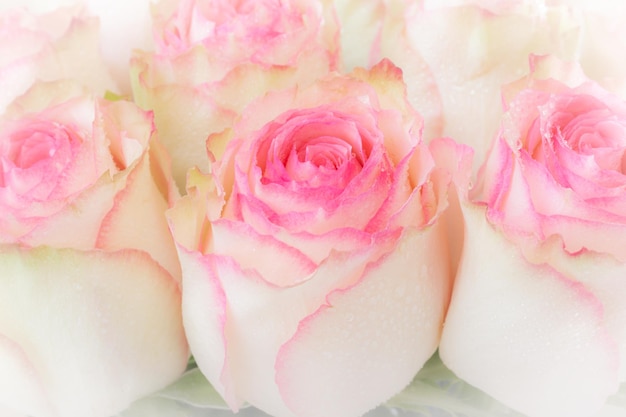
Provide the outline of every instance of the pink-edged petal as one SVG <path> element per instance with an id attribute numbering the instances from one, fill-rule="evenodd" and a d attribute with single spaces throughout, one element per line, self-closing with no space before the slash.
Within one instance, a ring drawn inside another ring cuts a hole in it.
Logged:
<path id="1" fill-rule="evenodd" d="M 178 377 L 186 367 L 188 349 L 183 330 L 180 308 L 181 295 L 177 284 L 167 272 L 144 253 L 130 250 L 112 253 L 43 248 L 29 250 L 3 246 L 0 253 L 1 284 L 0 301 L 0 333 L 21 347 L 24 356 L 32 365 L 33 371 L 45 389 L 45 400 L 51 405 L 50 415 L 73 417 L 95 416 L 107 417 L 122 410 L 135 400 L 163 387 Z M 36 399 L 28 399 L 26 403 L 11 405 L 17 410 L 28 409 Z M 8 374 L 0 374 L 0 379 L 9 378 Z"/>
<path id="2" fill-rule="evenodd" d="M 306 417 L 359 416 L 376 406 L 404 388 L 435 350 L 438 344 L 444 314 L 449 300 L 451 284 L 443 228 L 436 226 L 422 231 L 407 229 L 391 253 L 368 265 L 359 281 L 349 288 L 338 290 L 328 295 L 324 304 L 314 313 L 301 322 L 296 333 L 281 349 L 276 362 L 276 380 L 283 398 L 295 415 Z"/>
<path id="3" fill-rule="evenodd" d="M 306 58 L 310 66 L 308 68 L 299 66 L 293 67 L 276 65 L 270 66 L 257 65 L 245 62 L 231 69 L 225 77 L 211 86 L 212 94 L 223 108 L 235 111 L 239 114 L 245 113 L 244 108 L 251 102 L 257 98 L 262 97 L 269 92 L 285 90 L 296 84 L 301 85 L 307 85 L 313 82 L 316 78 L 327 74 L 329 66 L 328 61 L 322 60 L 317 62 L 313 61 L 317 56 L 310 56 Z"/>
<path id="4" fill-rule="evenodd" d="M 168 205 L 167 196 L 162 195 L 152 176 L 152 165 L 155 161 L 151 160 L 150 155 L 147 151 L 136 164 L 118 175 L 117 182 L 124 182 L 124 188 L 115 195 L 112 208 L 102 220 L 96 244 L 97 249 L 116 250 L 127 248 L 142 250 L 146 251 L 158 262 L 162 265 L 178 280 L 180 279 L 180 268 L 173 239 L 169 230 L 165 215 Z"/>
<path id="5" fill-rule="evenodd" d="M 217 363 L 205 359 L 206 369 L 201 368 L 224 393 L 227 400 L 241 398 L 273 415 L 292 415 L 284 403 L 276 385 L 274 364 L 280 348 L 296 332 L 299 322 L 319 308 L 331 291 L 354 285 L 361 276 L 367 263 L 378 259 L 390 250 L 396 240 L 391 236 L 353 253 L 333 252 L 306 281 L 288 288 L 282 288 L 271 285 L 255 271 L 242 269 L 232 258 L 208 254 L 202 262 L 209 267 L 200 268 L 192 275 L 186 272 L 186 261 L 181 259 L 185 273 L 183 285 L 185 294 L 188 288 L 197 288 L 198 282 L 214 294 L 210 300 L 221 299 L 215 283 L 206 283 L 207 277 L 217 280 L 226 299 L 225 311 L 219 310 L 200 295 L 184 298 L 185 320 L 187 331 L 194 356 L 208 354 L 206 339 L 203 346 L 194 344 L 200 333 L 190 329 L 187 322 L 199 327 L 205 318 L 211 325 L 213 333 L 219 336 L 216 343 L 225 343 L 227 351 L 222 354 L 217 346 L 208 347 L 217 353 Z M 198 313 L 191 314 L 191 308 Z"/>
<path id="6" fill-rule="evenodd" d="M 328 257 L 334 251 L 345 252 L 358 251 L 372 244 L 375 240 L 371 234 L 356 229 L 344 227 L 336 229 L 324 234 L 319 235 L 306 233 L 293 234 L 289 233 L 282 229 L 276 231 L 275 236 L 283 242 L 299 250 L 318 264 Z"/>
<path id="7" fill-rule="evenodd" d="M 315 271 L 317 265 L 299 250 L 284 243 L 272 236 L 259 234 L 247 224 L 220 219 L 212 223 L 212 252 L 219 255 L 231 256 L 243 268 L 254 269 L 269 282 L 280 287 L 286 287 L 297 284 Z"/>
<path id="8" fill-rule="evenodd" d="M 411 199 L 412 195 L 419 186 L 412 183 L 409 179 L 409 163 L 411 154 L 402 160 L 395 168 L 392 176 L 393 180 L 389 187 L 387 197 L 379 209 L 369 221 L 367 225 L 364 229 L 369 232 L 375 232 L 381 230 L 385 230 L 389 228 L 390 218 L 394 215 Z M 422 224 L 420 213 L 419 209 L 414 217 L 415 222 L 409 221 L 401 224 L 404 226 L 410 225 L 415 226 Z M 412 185 L 416 186 L 414 189 Z"/>
<path id="9" fill-rule="evenodd" d="M 463 247 L 464 231 L 464 223 L 459 200 L 466 199 L 471 182 L 472 174 L 472 163 L 475 151 L 470 146 L 458 144 L 449 138 L 439 138 L 430 142 L 429 147 L 437 166 L 452 175 L 447 197 L 448 208 L 443 212 L 442 219 L 446 224 L 448 246 L 451 263 L 451 270 L 456 272 Z"/>
<path id="10" fill-rule="evenodd" d="M 211 258 L 206 258 L 199 252 L 189 250 L 178 244 L 177 246 L 183 272 L 183 302 L 182 309 L 185 330 L 191 351 L 201 371 L 233 410 L 238 410 L 244 401 L 235 392 L 234 383 L 228 370 L 227 351 L 227 341 L 225 328 L 227 313 L 227 301 Z"/>
<path id="11" fill-rule="evenodd" d="M 388 228 L 401 227 L 408 225 L 419 227 L 434 223 L 444 211 L 448 205 L 448 192 L 454 176 L 466 175 L 461 173 L 463 163 L 467 165 L 471 164 L 471 155 L 466 156 L 467 151 L 463 145 L 458 145 L 451 140 L 439 138 L 431 142 L 432 151 L 420 144 L 416 147 L 415 152 L 408 161 L 411 175 L 411 182 L 415 187 L 407 198 L 396 202 L 396 207 L 392 205 L 388 218 Z M 435 160 L 435 155 L 440 161 Z M 464 170 L 468 172 L 469 167 Z"/>
<path id="12" fill-rule="evenodd" d="M 194 357 L 198 354 L 204 356 L 210 354 L 221 353 L 216 346 L 207 347 L 206 335 L 204 345 L 197 345 L 192 341 L 199 336 L 192 336 L 190 332 L 198 332 L 187 325 L 190 321 L 195 325 L 200 317 L 196 312 L 203 314 L 207 323 L 211 323 L 211 330 L 215 329 L 217 323 L 221 328 L 221 336 L 216 342 L 224 344 L 223 362 L 212 363 L 199 364 L 209 380 L 222 387 L 224 398 L 233 410 L 237 410 L 244 400 L 263 409 L 267 403 L 272 404 L 272 414 L 283 414 L 285 410 L 271 381 L 272 369 L 271 364 L 278 348 L 276 339 L 284 339 L 297 322 L 295 318 L 306 313 L 298 311 L 307 308 L 301 298 L 299 305 L 294 306 L 294 301 L 281 297 L 281 289 L 270 284 L 253 270 L 244 270 L 231 258 L 213 255 L 208 255 L 202 260 L 205 265 L 204 276 L 189 277 L 185 269 L 184 284 L 185 291 L 190 280 L 196 281 L 191 289 L 199 289 L 198 280 L 206 281 L 202 284 L 205 289 L 210 285 L 214 295 L 211 299 L 219 299 L 215 306 L 206 307 L 206 299 L 184 298 L 185 318 L 187 332 Z M 195 309 L 191 313 L 189 307 Z"/>
<path id="13" fill-rule="evenodd" d="M 444 170 L 436 169 L 431 174 L 430 181 L 415 189 L 407 199 L 388 220 L 387 228 L 403 227 L 410 225 L 416 227 L 423 227 L 427 225 L 432 224 L 438 220 L 440 214 L 444 212 L 448 204 L 447 194 L 450 182 L 450 173 Z"/>
<path id="14" fill-rule="evenodd" d="M 554 235 L 562 237 L 565 243 L 564 247 L 568 252 L 573 254 L 586 250 L 610 254 L 622 262 L 626 262 L 626 225 L 605 223 L 567 216 L 558 216 L 547 216 L 542 219 L 542 227 L 543 231 L 546 236 Z"/>
<path id="15" fill-rule="evenodd" d="M 144 150 L 148 148 L 155 131 L 152 113 L 142 110 L 132 102 L 120 100 L 112 101 L 101 99 L 96 102 L 96 116 L 94 120 L 94 135 L 101 142 L 101 146 L 97 146 L 97 150 L 105 153 L 108 158 L 113 157 L 117 166 L 121 170 L 128 168 L 143 155 Z"/>
<path id="16" fill-rule="evenodd" d="M 211 251 L 211 220 L 219 218 L 224 204 L 224 194 L 211 175 L 205 175 L 196 169 L 192 169 L 188 172 L 187 183 L 187 195 L 178 199 L 173 207 L 165 212 L 172 234 L 175 238 L 176 243 L 190 250 L 196 250 L 202 253 L 207 253 Z"/>
<path id="17" fill-rule="evenodd" d="M 114 196 L 123 184 L 111 181 L 110 175 L 106 173 L 91 188 L 80 195 L 73 201 L 62 207 L 56 208 L 57 212 L 51 213 L 42 213 L 30 219 L 24 214 L 20 220 L 24 223 L 30 224 L 32 222 L 35 227 L 23 237 L 14 236 L 19 242 L 34 246 L 46 245 L 58 247 L 83 248 L 94 248 L 99 233 L 102 221 L 113 205 Z M 68 230 L 79 230 L 81 233 L 68 233 Z"/>
<path id="18" fill-rule="evenodd" d="M 532 213 L 532 221 L 526 221 L 524 226 L 541 229 L 541 236 L 547 238 L 553 235 L 562 238 L 566 250 L 570 253 L 576 253 L 582 250 L 589 250 L 611 254 L 620 260 L 626 260 L 626 246 L 617 242 L 624 241 L 626 230 L 620 215 L 605 211 L 605 207 L 588 204 L 578 195 L 568 188 L 560 186 L 542 164 L 531 159 L 525 152 L 518 160 L 522 169 L 515 169 L 512 185 L 517 190 L 524 190 L 532 200 L 532 207 L 527 207 L 527 218 Z M 519 199 L 512 202 L 507 203 L 507 207 L 523 207 Z M 517 213 L 518 221 L 508 220 L 513 223 L 520 223 L 523 218 L 523 213 Z M 509 191 L 509 196 L 523 195 L 525 193 Z M 524 176 L 524 182 L 519 181 L 521 172 Z M 512 211 L 505 207 L 504 212 Z M 513 228 L 521 229 L 515 224 Z"/>
<path id="19" fill-rule="evenodd" d="M 465 245 L 440 346 L 440 355 L 445 364 L 461 378 L 511 407 L 531 417 L 566 416 L 590 416 L 599 409 L 609 395 L 616 390 L 619 365 L 618 349 L 614 338 L 609 334 L 602 303 L 588 288 L 548 266 L 532 264 L 524 258 L 520 250 L 507 240 L 486 221 L 484 209 L 464 203 L 463 208 L 466 224 Z"/>
<path id="20" fill-rule="evenodd" d="M 626 292 L 626 264 L 607 254 L 590 251 L 585 251 L 572 255 L 563 250 L 563 244 L 561 239 L 550 239 L 531 255 L 537 258 L 532 262 L 544 262 L 548 260 L 553 267 L 567 276 L 573 277 L 580 282 L 594 294 L 602 304 L 604 322 L 608 331 L 616 341 L 620 354 L 620 381 L 626 381 L 626 305 L 623 301 L 623 296 Z M 599 236 L 605 236 L 604 231 L 596 232 Z"/>
<path id="21" fill-rule="evenodd" d="M 487 204 L 489 208 L 487 214 L 490 220 L 496 223 L 502 223 L 511 233 L 532 234 L 538 234 L 540 217 L 535 209 L 532 192 L 526 178 L 527 170 L 523 158 L 518 158 L 503 138 L 497 138 L 486 163 L 481 169 L 478 185 L 471 192 L 474 200 Z M 532 167 L 539 170 L 542 168 Z"/>

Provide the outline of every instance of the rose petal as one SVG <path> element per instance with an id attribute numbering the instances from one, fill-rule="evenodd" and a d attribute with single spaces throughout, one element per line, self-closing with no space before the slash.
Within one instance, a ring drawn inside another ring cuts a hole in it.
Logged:
<path id="1" fill-rule="evenodd" d="M 315 271 L 317 265 L 302 253 L 296 249 L 287 245 L 271 236 L 259 234 L 247 224 L 220 219 L 212 223 L 212 253 L 231 257 L 244 269 L 254 269 L 271 284 L 283 287 L 295 285 Z"/>
<path id="2" fill-rule="evenodd" d="M 17 239 L 21 242 L 34 247 L 44 245 L 74 248 L 94 248 L 99 233 L 102 220 L 113 206 L 114 197 L 123 183 L 111 181 L 108 172 L 95 183 L 93 187 L 82 194 L 70 203 L 60 207 L 46 205 L 49 212 L 34 213 L 33 217 L 28 217 L 25 212 L 20 214 L 20 224 L 23 229 L 18 234 L 12 233 L 4 243 L 12 243 Z M 68 230 L 80 230 L 80 233 L 67 233 Z M 50 211 L 51 208 L 58 211 Z"/>
<path id="3" fill-rule="evenodd" d="M 369 67 L 373 62 L 372 52 L 368 46 L 376 44 L 380 29 L 380 17 L 384 12 L 384 6 L 383 2 L 363 2 L 359 0 L 334 0 L 335 8 L 341 24 L 341 56 L 343 63 L 343 70 L 350 71 L 356 67 Z"/>
<path id="4" fill-rule="evenodd" d="M 397 237 L 390 236 L 352 253 L 333 253 L 307 280 L 298 285 L 288 288 L 282 288 L 271 285 L 255 271 L 243 269 L 230 258 L 206 254 L 204 259 L 197 257 L 189 269 L 185 259 L 181 259 L 184 273 L 183 288 L 185 292 L 183 303 L 185 311 L 185 324 L 192 352 L 203 357 L 198 363 L 203 372 L 225 397 L 231 406 L 237 406 L 242 398 L 269 413 L 281 415 L 289 412 L 285 407 L 274 381 L 274 362 L 281 345 L 293 335 L 301 319 L 313 313 L 332 290 L 350 287 L 359 279 L 368 261 L 375 260 L 390 250 Z M 225 302 L 207 304 L 206 300 L 222 300 L 225 295 Z M 217 338 L 207 337 L 203 334 L 213 335 Z"/>
<path id="5" fill-rule="evenodd" d="M 227 314 L 227 301 L 223 290 L 210 259 L 203 257 L 199 252 L 191 251 L 180 245 L 177 246 L 183 272 L 183 320 L 189 344 L 197 364 L 212 385 L 234 411 L 238 410 L 244 402 L 234 389 L 234 383 L 229 370 L 230 359 L 227 352 L 226 326 Z"/>
<path id="6" fill-rule="evenodd" d="M 96 242 L 95 247 L 111 251 L 126 248 L 144 250 L 169 271 L 175 279 L 180 279 L 180 269 L 173 240 L 165 218 L 165 211 L 168 207 L 167 196 L 162 195 L 155 183 L 151 173 L 151 165 L 157 161 L 151 160 L 149 151 L 145 153 L 135 166 L 127 169 L 123 174 L 127 175 L 125 187 L 115 195 L 111 209 L 102 220 Z"/>
<path id="7" fill-rule="evenodd" d="M 412 105 L 424 118 L 424 139 L 428 141 L 442 135 L 445 124 L 443 111 L 444 101 L 442 97 L 441 87 L 437 86 L 437 75 L 429 65 L 428 57 L 416 48 L 411 39 L 411 29 L 417 23 L 414 14 L 411 10 L 416 8 L 416 5 L 408 6 L 400 2 L 387 2 L 384 7 L 385 12 L 380 34 L 378 34 L 377 42 L 373 51 L 373 57 L 386 57 L 402 68 L 407 87 L 408 97 Z"/>
<path id="8" fill-rule="evenodd" d="M 145 254 L 130 250 L 113 253 L 60 250 L 45 248 L 24 250 L 4 246 L 0 252 L 1 285 L 3 289 L 0 293 L 0 333 L 20 346 L 45 390 L 46 397 L 41 399 L 50 405 L 49 415 L 61 415 L 71 417 L 98 416 L 107 417 L 123 409 L 136 399 L 162 387 L 174 380 L 185 369 L 188 354 L 180 313 L 180 291 L 174 279 Z M 24 404 L 19 401 L 30 393 L 19 391 L 29 386 L 16 384 L 8 406 L 20 410 L 29 410 L 36 399 L 28 398 Z M 6 373 L 0 379 L 9 378 Z"/>
<path id="9" fill-rule="evenodd" d="M 445 364 L 461 378 L 506 404 L 532 417 L 562 415 L 573 416 L 590 416 L 599 409 L 609 395 L 616 390 L 619 360 L 616 342 L 609 334 L 601 301 L 584 286 L 568 278 L 547 265 L 534 265 L 525 260 L 520 251 L 486 221 L 484 209 L 464 203 L 463 210 L 466 222 L 465 248 L 455 283 L 455 288 L 440 345 L 440 355 Z"/>
<path id="10" fill-rule="evenodd" d="M 550 239 L 527 256 L 533 256 L 533 263 L 537 263 L 549 261 L 552 266 L 564 275 L 575 278 L 594 294 L 603 305 L 603 320 L 609 333 L 616 340 L 620 353 L 620 381 L 626 381 L 626 327 L 622 324 L 626 323 L 626 305 L 623 301 L 623 295 L 626 290 L 626 282 L 623 278 L 626 273 L 626 265 L 623 261 L 619 261 L 609 255 L 590 251 L 584 251 L 575 255 L 567 254 L 563 249 L 562 239 Z M 596 232 L 599 236 L 604 236 L 604 232 Z"/>
<path id="11" fill-rule="evenodd" d="M 450 292 L 450 280 L 447 260 L 445 256 L 443 231 L 439 226 L 424 230 L 407 229 L 391 253 L 368 266 L 357 283 L 348 288 L 338 290 L 328 295 L 325 302 L 316 312 L 300 322 L 297 333 L 281 348 L 276 364 L 276 382 L 284 399 L 296 416 L 358 416 L 377 406 L 381 400 L 390 397 L 406 386 L 437 347 L 441 327 Z"/>
<path id="12" fill-rule="evenodd" d="M 209 161 L 206 154 L 206 138 L 210 132 L 219 132 L 231 124 L 235 114 L 229 110 L 221 108 L 216 105 L 215 100 L 202 89 L 178 85 L 157 86 L 153 88 L 147 88 L 142 84 L 147 83 L 141 77 L 141 70 L 133 69 L 140 75 L 134 81 L 138 85 L 133 87 L 137 104 L 144 108 L 150 108 L 154 113 L 154 119 L 160 140 L 170 153 L 172 160 L 172 170 L 177 184 L 182 189 L 184 185 L 186 171 L 195 165 L 205 172 L 209 165 Z M 141 65 L 134 60 L 131 69 Z"/>
<path id="13" fill-rule="evenodd" d="M 115 85 L 107 72 L 98 48 L 99 30 L 97 19 L 81 17 L 78 7 L 68 7 L 55 10 L 41 15 L 35 16 L 21 10 L 15 10 L 4 12 L 2 24 L 11 35 L 4 38 L 9 41 L 0 43 L 3 59 L 12 58 L 10 62 L 3 61 L 0 70 L 0 109 L 4 113 L 5 106 L 29 88 L 36 80 L 49 81 L 61 79 L 73 79 L 101 94 L 108 90 L 116 90 Z"/>

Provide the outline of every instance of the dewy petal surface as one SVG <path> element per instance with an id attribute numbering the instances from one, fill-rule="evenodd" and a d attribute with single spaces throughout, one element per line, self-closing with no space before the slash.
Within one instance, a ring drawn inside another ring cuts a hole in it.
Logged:
<path id="1" fill-rule="evenodd" d="M 183 291 L 183 318 L 188 341 L 193 352 L 197 364 L 212 385 L 232 409 L 237 410 L 243 402 L 235 394 L 227 368 L 227 345 L 225 329 L 226 317 L 226 299 L 223 288 L 215 274 L 215 269 L 211 263 L 198 252 L 190 251 L 179 245 L 178 251 L 183 271 L 184 282 Z"/>
<path id="2" fill-rule="evenodd" d="M 603 306 L 603 321 L 607 329 L 616 342 L 620 353 L 620 367 L 619 378 L 621 382 L 626 381 L 626 333 L 626 305 L 623 301 L 623 295 L 626 291 L 626 282 L 623 278 L 626 274 L 626 264 L 609 255 L 588 251 L 583 251 L 574 255 L 570 255 L 563 251 L 562 241 L 554 239 L 542 246 L 530 256 L 535 256 L 532 262 L 544 262 L 550 259 L 550 264 L 560 272 L 567 276 L 572 277 L 583 284 L 596 296 Z M 597 234 L 603 235 L 603 231 Z"/>
<path id="3" fill-rule="evenodd" d="M 617 341 L 609 334 L 603 306 L 598 298 L 584 285 L 566 277 L 550 266 L 530 264 L 516 247 L 486 221 L 484 208 L 467 204 L 462 205 L 466 223 L 465 247 L 455 283 L 455 288 L 441 340 L 440 355 L 445 364 L 462 379 L 531 417 L 576 416 L 589 416 L 598 411 L 608 396 L 617 389 L 619 359 Z"/>
<path id="4" fill-rule="evenodd" d="M 2 397 L 10 408 L 31 412 L 34 404 L 47 408 L 41 416 L 85 417 L 90 416 L 107 417 L 122 410 L 137 398 L 163 387 L 184 370 L 188 356 L 180 312 L 180 292 L 177 282 L 145 253 L 129 250 L 111 253 L 44 248 L 22 249 L 3 247 L 0 251 L 1 286 L 0 299 L 0 330 L 4 357 L 8 347 L 18 345 L 22 353 L 14 358 L 20 363 L 30 363 L 35 381 L 29 387 L 39 386 L 44 394 L 44 398 L 24 398 L 32 393 L 25 384 L 11 385 Z M 6 358 L 0 362 L 6 366 L 1 372 L 15 372 L 15 381 L 23 381 L 25 370 Z"/>
<path id="5" fill-rule="evenodd" d="M 286 403 L 296 415 L 304 417 L 356 416 L 364 413 L 378 405 L 381 398 L 389 398 L 406 386 L 437 347 L 441 329 L 440 324 L 447 306 L 450 290 L 448 266 L 444 247 L 445 243 L 442 228 L 438 225 L 424 230 L 407 229 L 398 241 L 395 250 L 367 267 L 359 281 L 350 287 L 330 293 L 319 309 L 300 323 L 297 333 L 281 348 L 276 364 L 276 381 Z"/>
<path id="6" fill-rule="evenodd" d="M 223 395 L 232 407 L 240 402 L 239 398 L 244 398 L 269 414 L 286 416 L 295 415 L 284 404 L 275 381 L 275 361 L 281 347 L 296 331 L 300 320 L 314 313 L 333 290 L 349 288 L 359 280 L 368 262 L 388 252 L 394 240 L 387 237 L 384 241 L 350 253 L 332 253 L 306 281 L 289 288 L 282 288 L 271 285 L 252 269 L 243 269 L 230 258 L 211 254 L 204 257 L 179 249 L 183 268 L 184 310 L 185 324 L 191 348 L 203 372 Z"/>

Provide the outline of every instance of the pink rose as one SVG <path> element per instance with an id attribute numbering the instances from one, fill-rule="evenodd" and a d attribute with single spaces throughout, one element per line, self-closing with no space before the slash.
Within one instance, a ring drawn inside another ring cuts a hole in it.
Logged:
<path id="1" fill-rule="evenodd" d="M 173 381 L 185 368 L 188 352 L 181 320 L 180 268 L 172 239 L 163 213 L 177 195 L 168 170 L 168 160 L 156 141 L 152 117 L 129 102 L 98 99 L 77 84 L 67 81 L 36 84 L 9 106 L 0 123 L 0 294 L 0 407 L 36 417 L 109 416 L 124 409 L 133 401 Z"/>
<path id="2" fill-rule="evenodd" d="M 269 91 L 299 85 L 306 85 L 337 67 L 338 31 L 333 12 L 332 4 L 328 1 L 291 0 L 278 2 L 273 0 L 251 0 L 236 2 L 228 0 L 162 0 L 154 6 L 155 52 L 138 52 L 132 62 L 134 96 L 142 107 L 154 110 L 156 123 L 162 139 L 172 156 L 174 174 L 178 184 L 183 185 L 186 172 L 191 166 L 208 167 L 205 149 L 206 136 L 230 126 L 246 104 Z"/>
<path id="3" fill-rule="evenodd" d="M 168 213 L 183 269 L 183 315 L 190 346 L 199 367 L 235 411 L 244 400 L 275 416 L 359 416 L 404 388 L 436 349 L 450 290 L 450 277 L 444 230 L 439 219 L 446 204 L 450 172 L 435 164 L 434 156 L 454 152 L 453 143 L 439 140 L 429 148 L 420 141 L 422 119 L 407 103 L 400 70 L 385 60 L 370 71 L 358 69 L 348 76 L 331 75 L 305 89 L 292 89 L 267 95 L 249 105 L 234 128 L 208 140 L 227 144 L 224 155 L 212 166 L 212 176 L 191 170 L 187 182 L 188 192 Z"/>
<path id="4" fill-rule="evenodd" d="M 502 115 L 499 91 L 501 86 L 517 80 L 526 73 L 529 54 L 552 54 L 564 60 L 579 62 L 590 78 L 626 98 L 626 58 L 619 52 L 626 47 L 626 29 L 623 23 L 626 18 L 626 2 L 594 2 L 571 0 L 531 1 L 525 0 L 378 0 L 377 25 L 363 19 L 370 26 L 379 29 L 368 58 L 377 61 L 386 56 L 404 70 L 411 103 L 425 117 L 425 140 L 443 135 L 472 146 L 481 160 L 489 148 L 491 140 L 496 133 Z M 354 35 L 351 45 L 357 45 L 362 38 L 361 32 L 370 33 L 371 29 L 351 28 Z M 355 21 L 354 17 L 340 15 L 341 21 Z M 357 0 L 341 0 L 342 3 L 351 2 L 358 6 Z M 370 4 L 368 10 L 377 10 Z"/>
<path id="5" fill-rule="evenodd" d="M 624 153 L 626 149 L 626 103 L 585 78 L 577 67 L 547 58 L 534 58 L 532 75 L 505 89 L 506 109 L 500 130 L 467 201 L 463 204 L 466 226 L 465 245 L 439 351 L 445 364 L 460 377 L 510 406 L 532 417 L 555 416 L 592 416 L 626 378 L 626 279 L 626 209 Z"/>
<path id="6" fill-rule="evenodd" d="M 76 80 L 102 94 L 106 89 L 115 90 L 115 86 L 106 71 L 104 62 L 98 52 L 98 24 L 96 18 L 86 17 L 76 8 L 67 8 L 36 15 L 20 10 L 4 11 L 0 13 L 0 85 L 0 115 L 10 102 L 23 93 L 37 80 L 48 81 L 67 78 Z"/>

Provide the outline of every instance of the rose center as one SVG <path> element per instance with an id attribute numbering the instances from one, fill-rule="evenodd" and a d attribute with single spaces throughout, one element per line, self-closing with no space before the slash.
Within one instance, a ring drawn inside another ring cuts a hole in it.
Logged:
<path id="1" fill-rule="evenodd" d="M 5 138 L 0 146 L 2 161 L 2 187 L 12 186 L 16 191 L 32 187 L 35 182 L 45 181 L 50 182 L 63 171 L 72 158 L 72 147 L 76 141 L 76 134 L 69 128 L 53 122 L 30 120 L 26 123 L 21 124 L 3 133 Z M 7 184 L 8 178 L 11 178 L 11 184 Z"/>
<path id="2" fill-rule="evenodd" d="M 21 131 L 11 136 L 8 157 L 12 160 L 16 167 L 24 169 L 29 168 L 38 162 L 52 158 L 55 154 L 60 142 L 67 139 L 63 131 L 57 130 L 52 132 L 35 130 L 36 131 Z"/>
<path id="3" fill-rule="evenodd" d="M 317 167 L 323 167 L 327 169 L 337 169 L 346 161 L 353 157 L 350 145 L 340 139 L 333 137 L 324 136 L 315 139 L 303 146 L 296 147 L 293 152 L 297 157 L 299 162 L 309 162 Z"/>
<path id="4" fill-rule="evenodd" d="M 266 183 L 275 182 L 275 183 L 296 182 L 308 187 L 328 186 L 341 188 L 361 171 L 371 151 L 367 135 L 361 132 L 354 121 L 345 119 L 338 114 L 323 112 L 305 112 L 293 115 L 284 123 L 270 127 L 263 140 L 264 144 L 258 148 L 257 161 L 263 174 L 262 182 Z"/>
<path id="5" fill-rule="evenodd" d="M 605 115 L 603 111 L 595 115 L 593 111 L 590 115 L 580 116 L 571 121 L 563 130 L 563 134 L 567 139 L 569 146 L 575 151 L 584 155 L 590 155 L 594 160 L 598 167 L 605 170 L 611 170 L 625 173 L 623 161 L 626 148 L 626 121 L 617 120 L 613 115 Z"/>

